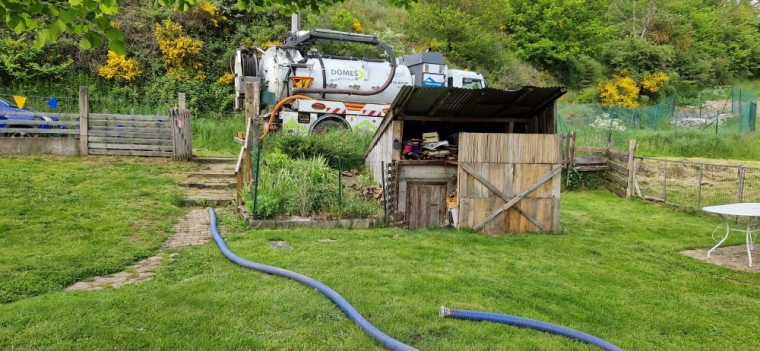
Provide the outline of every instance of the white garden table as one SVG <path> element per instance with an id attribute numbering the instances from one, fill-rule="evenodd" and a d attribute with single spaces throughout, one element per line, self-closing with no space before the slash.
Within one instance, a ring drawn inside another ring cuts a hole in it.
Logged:
<path id="1" fill-rule="evenodd" d="M 760 203 L 736 203 L 730 204 L 704 207 L 703 211 L 714 213 L 719 215 L 724 219 L 724 224 L 719 225 L 712 233 L 713 239 L 719 243 L 707 252 L 707 257 L 709 260 L 711 252 L 717 248 L 728 238 L 730 231 L 737 231 L 745 233 L 745 237 L 748 256 L 748 266 L 752 268 L 752 259 L 751 252 L 754 248 L 754 243 L 760 230 Z M 746 228 L 731 228 L 729 221 L 729 216 L 740 216 L 749 218 Z M 719 240 L 715 239 L 715 234 L 722 225 L 726 225 L 726 234 Z"/>

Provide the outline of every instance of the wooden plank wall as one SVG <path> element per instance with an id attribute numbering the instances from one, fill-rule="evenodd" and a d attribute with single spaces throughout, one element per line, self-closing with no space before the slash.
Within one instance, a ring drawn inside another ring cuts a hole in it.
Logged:
<path id="1" fill-rule="evenodd" d="M 394 151 L 393 147 L 394 135 L 398 133 L 402 122 L 398 121 L 392 121 L 390 126 L 382 131 L 382 134 L 377 142 L 370 151 L 365 160 L 367 164 L 369 164 L 372 174 L 373 180 L 381 184 L 384 171 L 382 170 L 383 165 L 389 165 L 393 160 Z"/>
<path id="2" fill-rule="evenodd" d="M 552 134 L 509 134 L 461 133 L 459 144 L 458 194 L 459 198 L 459 227 L 473 227 L 497 209 L 506 204 L 506 201 L 499 197 L 462 168 L 461 164 L 465 163 L 510 198 L 528 188 L 562 162 L 559 136 Z M 560 176 L 558 173 L 515 205 L 534 218 L 545 227 L 547 231 L 559 232 L 560 186 Z M 502 213 L 486 224 L 482 231 L 492 234 L 507 232 L 514 232 L 518 233 L 540 231 L 540 229 L 513 207 Z"/>

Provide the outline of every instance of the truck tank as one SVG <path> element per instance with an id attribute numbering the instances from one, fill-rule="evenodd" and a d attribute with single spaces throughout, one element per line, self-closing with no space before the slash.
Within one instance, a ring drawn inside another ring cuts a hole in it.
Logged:
<path id="1" fill-rule="evenodd" d="M 279 47 L 271 47 L 262 55 L 260 71 L 264 78 L 267 90 L 275 94 L 277 100 L 288 96 L 295 87 L 289 77 L 296 76 L 309 77 L 313 78 L 310 88 L 325 88 L 346 89 L 365 91 L 376 89 L 386 82 L 391 71 L 390 63 L 383 60 L 363 60 L 358 58 L 329 56 L 316 53 L 309 53 L 305 59 L 297 50 L 290 50 Z M 364 96 L 360 95 L 328 93 L 324 94 L 314 93 L 303 94 L 314 98 L 349 102 L 383 104 L 391 104 L 403 85 L 413 85 L 413 78 L 407 66 L 397 66 L 392 82 L 385 90 L 377 94 Z"/>

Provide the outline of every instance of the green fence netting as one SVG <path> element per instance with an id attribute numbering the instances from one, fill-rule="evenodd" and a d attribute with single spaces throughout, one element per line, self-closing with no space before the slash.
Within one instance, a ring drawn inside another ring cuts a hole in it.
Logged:
<path id="1" fill-rule="evenodd" d="M 677 133 L 681 130 L 696 130 L 706 133 L 712 133 L 724 135 L 744 134 L 756 131 L 757 93 L 751 90 L 735 87 L 718 89 L 712 89 L 706 93 L 690 97 L 672 95 L 656 105 L 632 108 L 594 104 L 558 104 L 559 129 L 561 133 L 575 131 L 584 144 L 590 146 L 603 146 L 610 143 L 615 143 L 615 135 L 630 130 L 650 130 Z"/>

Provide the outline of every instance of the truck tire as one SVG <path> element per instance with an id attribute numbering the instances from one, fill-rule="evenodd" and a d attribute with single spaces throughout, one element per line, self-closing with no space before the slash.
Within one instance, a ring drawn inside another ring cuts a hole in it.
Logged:
<path id="1" fill-rule="evenodd" d="M 38 134 L 34 133 L 18 132 L 14 133 L 9 133 L 11 138 L 21 138 L 34 137 L 38 137 Z"/>
<path id="2" fill-rule="evenodd" d="M 325 132 L 329 130 L 340 129 L 349 129 L 350 127 L 347 123 L 341 116 L 328 114 L 321 117 L 314 125 L 311 129 L 310 134 L 320 134 Z"/>

